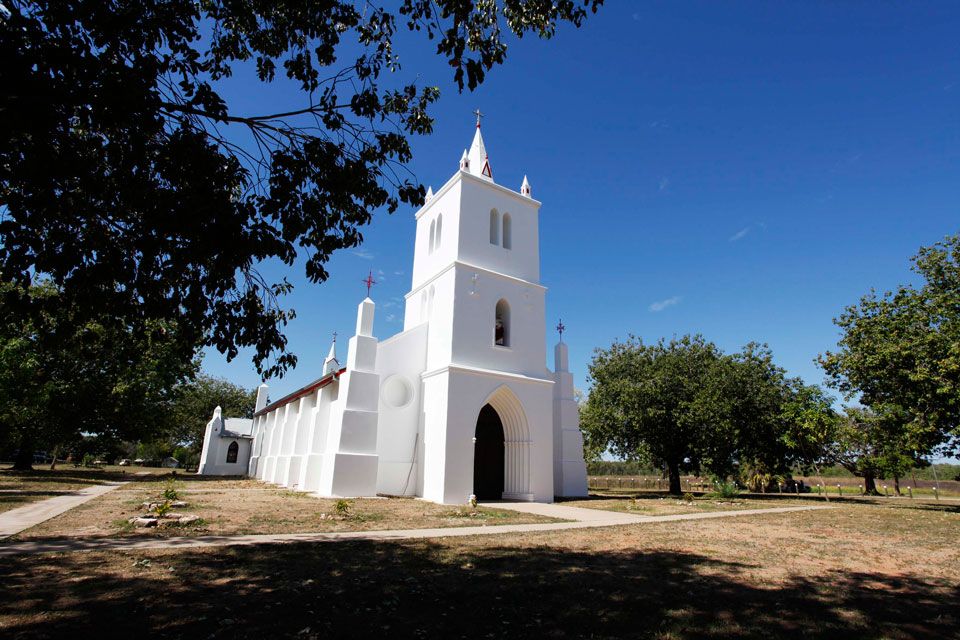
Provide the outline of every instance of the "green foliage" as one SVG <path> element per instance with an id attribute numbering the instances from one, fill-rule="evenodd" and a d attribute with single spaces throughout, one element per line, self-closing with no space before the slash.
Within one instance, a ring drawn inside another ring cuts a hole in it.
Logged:
<path id="1" fill-rule="evenodd" d="M 336 515 L 343 518 L 347 518 L 351 516 L 351 510 L 353 505 L 352 501 L 345 499 L 338 499 L 336 502 L 334 507 Z"/>
<path id="2" fill-rule="evenodd" d="M 206 423 L 210 420 L 215 408 L 220 405 L 223 417 L 252 417 L 257 390 L 246 389 L 223 379 L 201 374 L 194 379 L 186 382 L 176 388 L 171 408 L 171 417 L 167 434 L 172 442 L 184 445 L 191 451 L 196 452 L 201 446 Z M 188 461 L 177 456 L 172 451 L 166 455 L 173 455 L 184 464 Z"/>
<path id="3" fill-rule="evenodd" d="M 168 480 L 163 490 L 162 495 L 165 501 L 175 501 L 179 500 L 180 496 L 178 491 L 178 487 L 175 481 L 172 480 Z"/>
<path id="4" fill-rule="evenodd" d="M 153 323 L 136 328 L 109 314 L 90 317 L 97 305 L 76 305 L 55 286 L 45 281 L 24 291 L 0 282 L 0 382 L 0 440 L 17 442 L 28 463 L 34 449 L 83 444 L 95 437 L 104 448 L 115 446 L 124 439 L 136 439 L 159 428 L 168 414 L 171 389 L 194 373 L 195 366 L 191 359 L 182 360 L 177 345 L 177 328 Z M 7 304 L 10 297 L 28 297 L 39 311 L 34 315 L 20 313 L 15 305 Z"/>
<path id="5" fill-rule="evenodd" d="M 165 501 L 154 506 L 153 511 L 154 514 L 159 517 L 163 517 L 170 513 L 172 509 L 171 501 L 166 499 Z"/>
<path id="6" fill-rule="evenodd" d="M 593 476 L 626 476 L 649 475 L 658 475 L 660 471 L 647 462 L 638 460 L 614 461 L 599 460 L 587 462 L 587 474 Z"/>
<path id="7" fill-rule="evenodd" d="M 882 431 L 871 429 L 871 433 L 883 435 L 884 440 L 872 443 L 874 448 L 896 456 L 922 457 L 937 451 L 957 451 L 960 420 L 960 265 L 960 234 L 928 247 L 922 247 L 913 260 L 912 270 L 923 280 L 919 286 L 905 285 L 881 296 L 873 292 L 863 297 L 858 304 L 848 307 L 835 322 L 842 332 L 837 351 L 823 354 L 818 360 L 835 386 L 849 398 L 859 397 L 860 403 L 886 422 Z"/>
<path id="8" fill-rule="evenodd" d="M 717 499 L 733 499 L 739 497 L 740 493 L 740 489 L 736 483 L 723 480 L 717 480 L 714 484 L 715 489 L 713 492 L 709 493 L 707 497 Z"/>
<path id="9" fill-rule="evenodd" d="M 853 475 L 864 478 L 866 493 L 877 494 L 875 479 L 894 476 L 903 477 L 913 468 L 927 464 L 911 447 L 907 440 L 909 436 L 903 426 L 905 418 L 903 413 L 892 407 L 885 407 L 883 413 L 866 408 L 848 408 L 838 430 L 829 459 L 842 466 Z"/>
<path id="10" fill-rule="evenodd" d="M 820 458 L 823 446 L 812 441 L 819 428 L 833 420 L 827 399 L 818 389 L 785 377 L 785 372 L 774 364 L 769 348 L 751 342 L 739 352 L 727 355 L 700 336 L 686 336 L 648 346 L 632 336 L 627 342 L 616 342 L 608 349 L 598 349 L 590 366 L 591 386 L 589 397 L 581 412 L 581 425 L 590 440 L 622 457 L 648 460 L 654 465 L 668 467 L 671 493 L 680 493 L 680 471 L 704 469 L 720 477 L 733 476 L 738 465 L 750 465 L 760 473 L 775 475 L 785 472 L 794 461 Z"/>
<path id="11" fill-rule="evenodd" d="M 69 304 L 89 312 L 76 327 L 104 312 L 143 334 L 157 325 L 179 327 L 176 343 L 181 361 L 190 361 L 199 346 L 212 346 L 231 359 L 250 347 L 256 367 L 267 376 L 280 374 L 296 362 L 282 330 L 295 313 L 279 302 L 293 288 L 283 276 L 270 282 L 256 268 L 262 262 L 301 263 L 310 282 L 328 278 L 325 266 L 336 250 L 358 245 L 374 211 L 421 203 L 425 192 L 404 167 L 412 158 L 410 138 L 433 131 L 428 108 L 440 97 L 436 85 L 398 82 L 400 30 L 416 32 L 403 43 L 430 48 L 445 62 L 460 90 L 477 88 L 489 70 L 504 61 L 509 37 L 530 34 L 549 39 L 563 22 L 578 26 L 603 0 L 521 1 L 404 0 L 387 8 L 348 0 L 251 2 L 143 0 L 134 4 L 102 0 L 14 1 L 5 2 L 0 47 L 0 84 L 20 88 L 3 96 L 3 126 L 0 141 L 0 273 L 27 288 L 35 274 L 47 274 L 61 286 Z M 255 75 L 264 93 L 284 95 L 270 87 L 279 74 L 300 90 L 292 103 L 275 105 L 267 113 L 225 100 L 221 84 L 236 72 Z M 36 301 L 22 295 L 6 301 L 27 317 L 37 315 Z"/>

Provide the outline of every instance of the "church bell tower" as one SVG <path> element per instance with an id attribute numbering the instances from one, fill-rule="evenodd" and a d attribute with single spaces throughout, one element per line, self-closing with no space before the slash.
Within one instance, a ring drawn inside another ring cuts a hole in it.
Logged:
<path id="1" fill-rule="evenodd" d="M 425 470 L 445 467 L 445 477 L 424 478 L 424 497 L 444 502 L 462 502 L 466 496 L 448 494 L 471 484 L 455 466 L 474 467 L 472 450 L 479 411 L 488 404 L 497 412 L 504 432 L 504 498 L 552 500 L 552 379 L 546 377 L 545 328 L 545 288 L 539 282 L 539 211 L 541 203 L 533 199 L 529 181 L 524 178 L 519 192 L 496 183 L 478 112 L 472 145 L 461 156 L 457 172 L 435 193 L 430 190 L 426 204 L 417 212 L 416 238 L 411 292 L 406 295 L 405 330 L 427 324 L 424 403 Z M 430 438 L 444 452 L 442 465 L 430 465 Z M 534 432 L 542 446 L 534 450 L 530 447 Z M 489 397 L 473 398 L 482 388 Z M 536 462 L 537 455 L 548 456 Z"/>

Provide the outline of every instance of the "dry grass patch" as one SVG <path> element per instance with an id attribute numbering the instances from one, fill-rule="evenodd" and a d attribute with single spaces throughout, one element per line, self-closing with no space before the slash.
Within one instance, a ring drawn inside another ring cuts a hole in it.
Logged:
<path id="1" fill-rule="evenodd" d="M 73 537 L 92 537 L 232 535 L 423 528 L 552 522 L 557 520 L 507 510 L 446 506 L 408 498 L 364 498 L 347 501 L 346 511 L 336 509 L 338 500 L 318 498 L 308 494 L 268 486 L 249 480 L 220 480 L 200 483 L 180 482 L 173 484 L 178 499 L 187 502 L 187 507 L 173 507 L 173 512 L 200 517 L 195 523 L 158 528 L 140 528 L 128 522 L 131 517 L 148 512 L 142 505 L 149 502 L 163 502 L 163 491 L 172 485 L 168 482 L 152 482 L 126 486 L 86 503 L 17 535 L 18 540 Z"/>
<path id="2" fill-rule="evenodd" d="M 0 469 L 0 512 L 11 510 L 33 502 L 75 492 L 81 489 L 102 484 L 114 478 L 98 470 L 62 468 L 55 470 L 14 471 L 7 467 Z"/>
<path id="3" fill-rule="evenodd" d="M 127 552 L 92 552 L 13 557 L 0 560 L 0 628 L 11 637 L 71 637 L 103 633 L 141 638 L 390 637 L 472 638 L 533 637 L 692 639 L 698 638 L 829 639 L 837 638 L 936 639 L 956 637 L 960 618 L 960 506 L 844 503 L 834 510 L 539 533 L 401 542 L 361 542 Z"/>
<path id="4" fill-rule="evenodd" d="M 593 492 L 588 499 L 574 500 L 563 500 L 563 505 L 621 512 L 646 516 L 656 516 L 690 514 L 738 510 L 771 508 L 776 507 L 810 505 L 810 501 L 786 499 L 771 500 L 742 498 L 716 499 L 702 496 L 682 498 L 661 494 L 639 493 L 627 495 L 620 493 Z"/>

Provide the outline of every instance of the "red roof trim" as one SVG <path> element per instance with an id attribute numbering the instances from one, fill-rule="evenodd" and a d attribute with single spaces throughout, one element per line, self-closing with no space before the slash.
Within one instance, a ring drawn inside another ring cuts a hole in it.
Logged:
<path id="1" fill-rule="evenodd" d="M 269 404 L 259 411 L 255 412 L 254 417 L 258 417 L 279 408 L 328 385 L 345 372 L 346 367 L 326 375 L 310 384 L 288 395 L 273 403 Z"/>

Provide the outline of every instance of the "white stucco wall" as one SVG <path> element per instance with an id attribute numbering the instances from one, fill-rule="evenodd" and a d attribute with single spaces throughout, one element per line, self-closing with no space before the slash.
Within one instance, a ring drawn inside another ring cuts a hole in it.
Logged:
<path id="1" fill-rule="evenodd" d="M 422 461 L 422 440 L 419 436 L 422 394 L 421 374 L 425 366 L 428 328 L 429 324 L 420 324 L 379 344 L 377 356 L 377 369 L 380 375 L 381 388 L 379 402 L 379 414 L 377 434 L 377 450 L 379 457 L 377 492 L 392 495 L 418 495 L 420 484 L 420 469 L 416 461 Z"/>
<path id="2" fill-rule="evenodd" d="M 246 475 L 247 469 L 251 454 L 252 439 L 247 437 L 227 437 L 223 435 L 227 422 L 221 416 L 219 406 L 214 415 L 207 424 L 204 437 L 198 469 L 198 474 L 207 475 Z M 238 454 L 235 463 L 227 462 L 228 449 L 233 442 L 238 443 Z M 233 422 L 232 427 L 241 429 L 249 428 L 249 421 L 233 419 L 227 419 Z"/>

